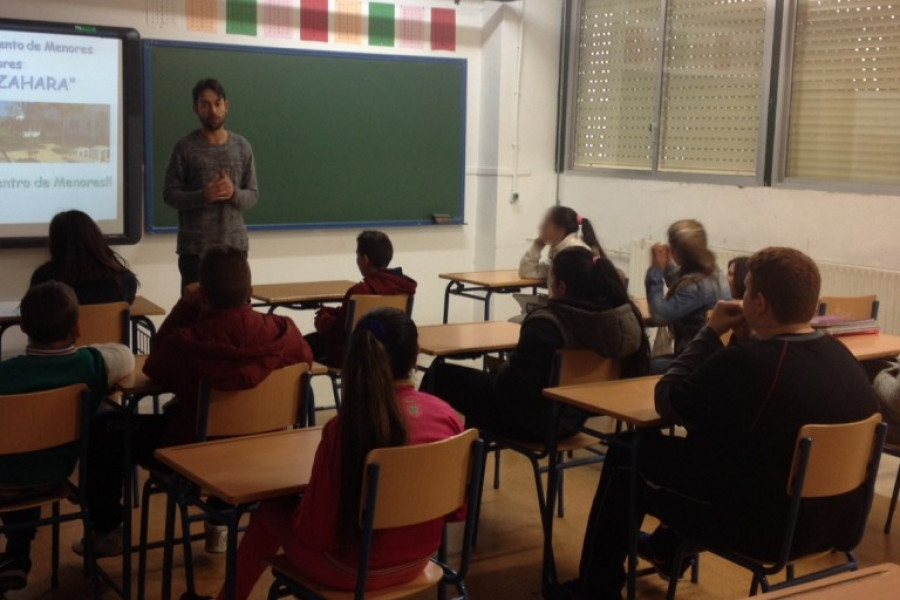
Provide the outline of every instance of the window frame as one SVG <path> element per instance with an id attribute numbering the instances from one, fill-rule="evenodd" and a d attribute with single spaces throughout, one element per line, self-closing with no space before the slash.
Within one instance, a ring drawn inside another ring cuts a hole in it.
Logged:
<path id="1" fill-rule="evenodd" d="M 791 177 L 787 176 L 787 167 L 791 112 L 791 102 L 793 82 L 794 50 L 795 46 L 799 0 L 781 0 L 785 3 L 782 20 L 782 45 L 780 54 L 776 104 L 776 116 L 773 137 L 773 160 L 774 170 L 771 182 L 772 187 L 787 189 L 897 196 L 900 195 L 900 184 L 852 182 L 847 181 Z"/>
<path id="2" fill-rule="evenodd" d="M 765 43 L 762 78 L 760 92 L 760 123 L 757 151 L 756 173 L 752 175 L 737 175 L 712 173 L 667 171 L 659 169 L 659 156 L 661 148 L 661 126 L 664 104 L 663 91 L 667 85 L 665 68 L 670 0 L 660 0 L 660 47 L 657 59 L 656 106 L 653 127 L 651 168 L 646 170 L 609 167 L 578 166 L 575 162 L 577 138 L 577 98 L 579 54 L 581 39 L 581 20 L 586 0 L 564 0 L 563 39 L 567 43 L 561 61 L 561 104 L 565 120 L 560 129 L 558 145 L 563 151 L 558 160 L 559 170 L 581 175 L 635 179 L 745 186 L 763 186 L 771 183 L 773 146 L 771 142 L 776 116 L 774 109 L 779 86 L 773 85 L 778 69 L 780 29 L 782 25 L 781 11 L 782 0 L 766 0 Z"/>

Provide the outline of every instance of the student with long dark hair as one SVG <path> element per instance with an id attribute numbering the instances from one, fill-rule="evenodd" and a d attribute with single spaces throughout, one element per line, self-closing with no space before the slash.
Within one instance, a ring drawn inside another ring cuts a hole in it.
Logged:
<path id="1" fill-rule="evenodd" d="M 738 257 L 728 261 L 727 277 L 731 294 L 733 300 L 742 300 L 746 292 L 746 279 L 748 272 L 749 257 Z"/>
<path id="2" fill-rule="evenodd" d="M 63 282 L 75 290 L 79 304 L 95 304 L 123 301 L 133 303 L 138 285 L 137 277 L 129 270 L 126 261 L 107 244 L 100 229 L 90 216 L 80 210 L 69 210 L 56 214 L 49 225 L 49 246 L 50 260 L 38 268 L 32 275 L 31 286 L 51 280 Z"/>
<path id="3" fill-rule="evenodd" d="M 519 274 L 522 278 L 546 279 L 550 271 L 550 265 L 557 254 L 568 248 L 577 247 L 588 249 L 596 256 L 606 257 L 591 222 L 586 218 L 582 217 L 574 210 L 568 207 L 557 205 L 548 210 L 539 227 L 538 236 L 520 261 Z M 544 247 L 548 248 L 547 259 L 542 258 Z"/>
<path id="4" fill-rule="evenodd" d="M 294 496 L 262 503 L 255 512 L 238 550 L 237 599 L 246 599 L 267 566 L 265 560 L 273 558 L 281 547 L 298 569 L 311 580 L 319 584 L 343 590 L 354 590 L 362 536 L 358 518 L 366 455 L 373 449 L 428 443 L 448 438 L 464 431 L 461 422 L 452 409 L 441 400 L 416 390 L 411 378 L 418 353 L 417 327 L 407 315 L 397 309 L 379 309 L 367 315 L 354 329 L 343 370 L 343 400 L 338 416 L 325 426 L 308 488 L 302 497 Z M 423 525 L 376 532 L 372 546 L 368 586 L 372 590 L 409 582 L 420 574 L 441 542 L 443 518 Z"/>
<path id="5" fill-rule="evenodd" d="M 587 248 L 568 248 L 555 256 L 549 278 L 550 298 L 547 304 L 532 311 L 524 318 L 518 343 L 507 363 L 495 374 L 457 365 L 439 364 L 429 369 L 422 388 L 431 390 L 465 415 L 470 426 L 483 427 L 497 434 L 525 441 L 542 441 L 546 438 L 550 404 L 541 391 L 548 385 L 556 352 L 562 349 L 592 349 L 600 356 L 621 360 L 623 377 L 634 377 L 648 374 L 650 353 L 639 310 L 629 299 L 622 280 L 613 265 L 607 259 L 596 257 Z M 573 408 L 564 414 L 559 435 L 567 438 L 576 433 L 587 417 Z"/>

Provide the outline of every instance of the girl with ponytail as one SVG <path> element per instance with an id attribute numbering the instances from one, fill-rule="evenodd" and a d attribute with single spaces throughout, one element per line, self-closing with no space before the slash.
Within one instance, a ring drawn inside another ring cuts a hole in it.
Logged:
<path id="1" fill-rule="evenodd" d="M 519 275 L 524 278 L 545 280 L 549 273 L 551 263 L 557 254 L 568 248 L 577 247 L 588 249 L 596 256 L 606 258 L 591 222 L 586 218 L 582 217 L 574 210 L 564 206 L 556 205 L 548 211 L 540 225 L 538 236 L 520 261 Z M 543 249 L 549 247 L 547 259 L 542 259 Z"/>
<path id="2" fill-rule="evenodd" d="M 355 589 L 361 539 L 359 513 L 365 458 L 372 449 L 426 443 L 447 439 L 464 431 L 457 414 L 442 400 L 416 390 L 411 378 L 418 353 L 417 326 L 404 312 L 394 309 L 379 309 L 368 314 L 354 329 L 342 374 L 343 400 L 338 416 L 326 425 L 315 458 L 311 480 L 305 494 L 262 503 L 255 512 L 238 550 L 237 598 L 245 600 L 266 568 L 266 560 L 275 556 L 281 547 L 293 563 L 308 579 L 325 586 L 348 591 Z M 441 542 L 443 519 L 423 525 L 376 532 L 373 542 L 368 583 L 371 590 L 405 583 L 418 577 Z"/>
<path id="3" fill-rule="evenodd" d="M 543 389 L 548 385 L 556 353 L 562 349 L 591 349 L 600 357 L 620 360 L 622 377 L 636 377 L 648 374 L 650 359 L 650 348 L 638 308 L 629 300 L 623 281 L 610 261 L 594 255 L 588 248 L 574 247 L 560 252 L 554 257 L 549 277 L 550 297 L 546 304 L 530 311 L 523 321 L 518 342 L 507 363 L 495 374 L 457 365 L 435 364 L 426 375 L 423 388 L 432 390 L 465 415 L 470 426 L 483 427 L 495 434 L 526 442 L 541 442 L 546 438 L 551 402 L 543 397 Z M 573 409 L 565 411 L 558 435 L 564 439 L 578 432 L 586 417 L 580 411 Z"/>

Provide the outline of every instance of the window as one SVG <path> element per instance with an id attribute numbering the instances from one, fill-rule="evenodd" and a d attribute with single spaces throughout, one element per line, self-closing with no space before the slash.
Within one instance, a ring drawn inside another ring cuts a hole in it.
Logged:
<path id="1" fill-rule="evenodd" d="M 900 32 L 900 1 L 895 5 L 889 0 L 797 0 L 792 44 L 793 58 L 790 73 L 783 179 L 813 180 L 863 184 L 900 184 Z"/>
<path id="2" fill-rule="evenodd" d="M 583 0 L 580 14 L 573 107 L 572 162 L 574 167 L 663 174 L 693 174 L 761 178 L 761 139 L 768 87 L 769 55 L 765 37 L 770 27 L 769 0 L 626 0 Z"/>

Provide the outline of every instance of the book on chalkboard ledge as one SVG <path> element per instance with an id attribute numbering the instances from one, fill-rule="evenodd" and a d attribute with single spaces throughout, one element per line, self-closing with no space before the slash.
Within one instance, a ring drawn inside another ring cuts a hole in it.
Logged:
<path id="1" fill-rule="evenodd" d="M 833 315 L 821 315 L 813 318 L 811 324 L 814 329 L 822 331 L 828 335 L 837 336 L 876 334 L 880 333 L 880 327 L 875 319 L 857 319 L 844 317 Z"/>

